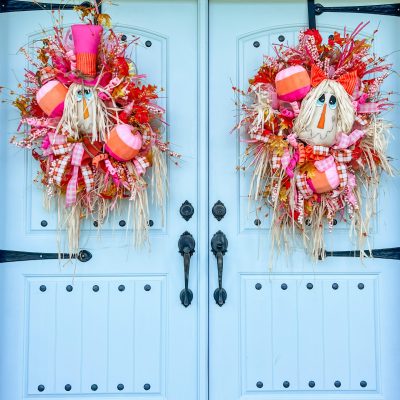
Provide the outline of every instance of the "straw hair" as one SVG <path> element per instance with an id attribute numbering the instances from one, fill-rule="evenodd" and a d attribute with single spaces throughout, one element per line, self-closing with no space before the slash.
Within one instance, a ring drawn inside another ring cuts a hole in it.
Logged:
<path id="1" fill-rule="evenodd" d="M 79 139 L 81 133 L 90 133 L 92 142 L 99 140 L 105 141 L 109 135 L 111 124 L 107 108 L 101 99 L 99 98 L 96 87 L 92 87 L 89 89 L 93 91 L 93 96 L 88 105 L 89 117 L 87 120 L 81 120 L 79 117 L 78 107 L 82 107 L 81 102 L 77 102 L 77 93 L 79 90 L 83 91 L 85 87 L 83 84 L 73 83 L 69 88 L 64 105 L 64 113 L 57 127 L 57 133 L 61 133 L 66 134 L 74 139 Z"/>
<path id="2" fill-rule="evenodd" d="M 322 94 L 328 92 L 332 92 L 337 99 L 338 118 L 337 121 L 337 131 L 340 132 L 347 133 L 351 130 L 355 120 L 355 111 L 350 97 L 341 84 L 335 81 L 326 79 L 314 89 L 309 92 L 302 102 L 299 115 L 295 120 L 293 129 L 295 133 L 300 134 L 303 132 L 308 130 L 317 107 L 317 101 Z"/>

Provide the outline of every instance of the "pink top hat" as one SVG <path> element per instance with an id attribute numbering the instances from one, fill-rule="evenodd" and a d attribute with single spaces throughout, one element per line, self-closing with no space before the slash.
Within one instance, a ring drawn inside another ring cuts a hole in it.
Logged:
<path id="1" fill-rule="evenodd" d="M 76 66 L 78 71 L 79 71 L 84 75 L 90 77 L 95 77 L 97 72 L 97 67 L 96 69 L 98 48 L 101 40 L 103 29 L 101 25 L 78 24 L 72 26 L 72 33 L 74 44 L 77 64 Z"/>

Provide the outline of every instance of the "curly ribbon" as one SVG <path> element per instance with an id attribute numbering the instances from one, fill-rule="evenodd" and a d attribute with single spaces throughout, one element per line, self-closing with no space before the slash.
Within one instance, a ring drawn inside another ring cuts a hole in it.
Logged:
<path id="1" fill-rule="evenodd" d="M 295 117 L 295 113 L 286 108 L 282 108 L 280 111 L 283 116 L 287 118 L 293 119 Z"/>
<path id="2" fill-rule="evenodd" d="M 296 148 L 298 145 L 297 139 L 297 135 L 294 133 L 287 135 L 287 140 L 288 142 L 291 146 Z"/>
<path id="3" fill-rule="evenodd" d="M 291 180 L 294 176 L 294 172 L 293 172 L 299 160 L 299 152 L 296 150 L 289 162 L 286 168 L 286 172 L 290 179 L 291 177 Z"/>
<path id="4" fill-rule="evenodd" d="M 299 143 L 297 149 L 298 149 L 299 157 L 298 163 L 301 165 L 305 163 L 305 147 L 303 143 Z"/>
<path id="5" fill-rule="evenodd" d="M 108 159 L 108 154 L 102 154 L 104 153 L 100 154 L 99 154 L 93 158 L 92 162 L 93 166 L 97 169 L 98 168 L 98 164 L 102 161 Z"/>

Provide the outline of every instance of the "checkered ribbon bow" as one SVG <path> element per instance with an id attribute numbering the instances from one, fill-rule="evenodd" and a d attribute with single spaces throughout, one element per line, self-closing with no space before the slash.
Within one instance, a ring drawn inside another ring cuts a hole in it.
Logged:
<path id="1" fill-rule="evenodd" d="M 341 133 L 338 137 L 336 143 L 333 147 L 317 146 L 312 146 L 312 151 L 315 156 L 326 156 L 314 162 L 314 164 L 318 171 L 322 172 L 326 171 L 334 165 L 336 164 L 340 183 L 340 188 L 345 188 L 347 184 L 348 178 L 346 163 L 349 163 L 352 159 L 352 150 L 348 148 L 364 136 L 364 132 L 360 130 L 355 130 L 348 135 Z"/>
<path id="2" fill-rule="evenodd" d="M 336 165 L 337 170 L 341 189 L 346 187 L 348 177 L 347 172 L 347 168 L 345 164 L 351 161 L 352 155 L 352 151 L 349 149 L 336 149 L 320 146 L 314 146 L 314 155 L 328 155 L 327 157 L 320 160 L 314 162 L 314 166 L 316 167 L 318 171 L 322 172 L 326 171 Z"/>
<path id="3" fill-rule="evenodd" d="M 70 207 L 76 203 L 77 195 L 79 172 L 81 172 L 85 185 L 87 193 L 94 189 L 94 175 L 92 169 L 87 165 L 82 165 L 82 161 L 85 151 L 82 143 L 65 143 L 61 144 L 53 145 L 53 154 L 61 157 L 56 160 L 53 175 L 54 181 L 60 186 L 68 164 L 72 166 L 72 175 L 67 185 L 66 194 L 66 207 Z"/>

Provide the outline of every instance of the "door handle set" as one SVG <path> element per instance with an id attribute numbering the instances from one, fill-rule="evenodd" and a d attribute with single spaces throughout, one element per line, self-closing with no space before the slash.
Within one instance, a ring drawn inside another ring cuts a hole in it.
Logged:
<path id="1" fill-rule="evenodd" d="M 218 285 L 213 294 L 214 299 L 217 305 L 221 307 L 225 304 L 227 297 L 227 293 L 223 286 L 223 258 L 227 251 L 228 247 L 228 241 L 226 235 L 219 229 L 213 236 L 211 240 L 211 250 L 217 261 L 218 281 Z M 181 236 L 178 243 L 179 251 L 184 259 L 184 275 L 185 287 L 180 293 L 180 299 L 183 306 L 188 307 L 193 299 L 193 293 L 188 287 L 190 263 L 190 259 L 194 252 L 195 246 L 195 241 L 192 235 L 188 232 L 184 232 Z M 390 248 L 367 250 L 365 252 L 367 256 L 375 258 L 385 259 L 400 260 L 400 247 L 396 247 L 394 248 Z M 325 257 L 360 257 L 360 251 L 325 251 Z"/>
<path id="2" fill-rule="evenodd" d="M 184 270 L 184 284 L 185 286 L 180 293 L 180 298 L 181 302 L 184 307 L 188 307 L 191 303 L 193 299 L 193 292 L 188 288 L 189 282 L 190 260 L 195 250 L 195 241 L 193 237 L 189 232 L 185 231 L 180 237 L 178 244 L 179 253 L 183 256 Z"/>
<path id="3" fill-rule="evenodd" d="M 214 292 L 213 297 L 217 304 L 221 307 L 224 305 L 227 298 L 227 294 L 226 290 L 222 287 L 223 269 L 223 257 L 227 251 L 228 245 L 228 241 L 225 234 L 220 230 L 215 233 L 211 240 L 211 250 L 217 260 L 218 278 L 218 288 Z"/>
<path id="4" fill-rule="evenodd" d="M 191 303 L 193 299 L 193 293 L 189 287 L 190 260 L 195 251 L 195 241 L 193 237 L 189 232 L 185 231 L 179 238 L 178 245 L 179 253 L 183 256 L 184 272 L 184 289 L 182 289 L 179 296 L 181 302 L 184 307 L 188 307 Z M 213 296 L 217 304 L 221 307 L 225 304 L 227 297 L 227 291 L 222 287 L 223 271 L 223 257 L 227 251 L 228 245 L 228 241 L 225 235 L 222 231 L 218 231 L 214 235 L 211 241 L 211 250 L 217 260 L 218 278 L 218 288 L 215 289 Z"/>

